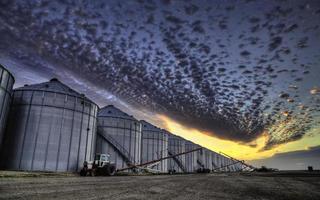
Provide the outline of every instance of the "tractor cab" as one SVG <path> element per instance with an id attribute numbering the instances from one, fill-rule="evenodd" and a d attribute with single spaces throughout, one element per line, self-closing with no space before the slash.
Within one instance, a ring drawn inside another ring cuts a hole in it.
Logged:
<path id="1" fill-rule="evenodd" d="M 110 155 L 106 154 L 96 154 L 95 156 L 94 163 L 99 166 L 103 166 L 104 163 L 110 163 Z"/>
<path id="2" fill-rule="evenodd" d="M 116 167 L 114 163 L 110 162 L 110 155 L 106 154 L 96 154 L 94 160 L 92 161 L 85 161 L 81 170 L 80 173 L 81 176 L 85 176 L 88 174 L 93 176 L 100 175 L 114 175 L 116 170 Z"/>

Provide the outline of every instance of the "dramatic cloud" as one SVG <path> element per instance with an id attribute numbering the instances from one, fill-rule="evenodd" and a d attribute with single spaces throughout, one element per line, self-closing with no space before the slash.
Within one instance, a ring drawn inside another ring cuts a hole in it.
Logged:
<path id="1" fill-rule="evenodd" d="M 282 169 L 283 170 L 306 170 L 308 166 L 313 166 L 314 169 L 320 169 L 320 164 L 319 160 L 320 156 L 320 146 L 315 146 L 317 147 L 312 147 L 306 150 L 294 151 L 292 152 L 275 154 L 273 157 L 266 159 L 256 160 L 250 161 L 250 163 L 258 167 L 265 165 L 263 166 L 265 166 Z"/>
<path id="2" fill-rule="evenodd" d="M 267 132 L 269 139 L 264 149 L 269 149 L 276 145 L 300 139 L 313 127 L 319 126 L 319 91 L 320 58 L 319 54 L 320 38 L 319 20 L 320 16 L 320 1 L 303 1 L 215 1 L 207 0 L 195 1 L 118 1 L 88 1 L 15 0 L 17 1 L 0 1 L 0 60 L 16 60 L 38 72 L 50 71 L 53 75 L 56 69 L 65 69 L 70 71 L 132 106 L 168 116 L 187 126 L 199 129 L 220 138 L 247 143 Z M 53 65 L 47 66 L 47 61 Z"/>

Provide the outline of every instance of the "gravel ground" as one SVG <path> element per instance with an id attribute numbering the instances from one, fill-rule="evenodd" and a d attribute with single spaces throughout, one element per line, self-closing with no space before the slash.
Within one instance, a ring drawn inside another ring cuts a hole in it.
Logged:
<path id="1" fill-rule="evenodd" d="M 204 199 L 276 199 L 287 199 L 291 200 L 300 199 L 320 199 L 320 176 L 306 176 L 302 175 L 298 176 L 288 175 L 277 176 L 271 175 L 262 175 L 220 174 L 201 174 L 179 175 L 129 176 L 99 177 L 80 177 L 76 175 L 61 175 L 55 176 L 51 174 L 42 174 L 14 176 L 10 174 L 0 176 L 0 199 L 87 199 L 166 199 L 164 200 L 173 199 L 189 200 Z"/>

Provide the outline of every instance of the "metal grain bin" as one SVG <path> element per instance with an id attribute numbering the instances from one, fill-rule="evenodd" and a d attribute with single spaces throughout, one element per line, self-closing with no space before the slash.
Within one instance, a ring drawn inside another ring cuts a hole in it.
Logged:
<path id="1" fill-rule="evenodd" d="M 193 151 L 195 152 L 188 153 L 185 155 L 186 165 L 186 170 L 188 173 L 192 173 L 197 172 L 197 171 L 200 167 L 197 160 L 198 160 L 198 151 Z M 185 151 L 190 151 L 199 148 L 200 146 L 190 141 L 186 141 L 185 144 Z"/>
<path id="2" fill-rule="evenodd" d="M 96 153 L 104 153 L 110 155 L 110 160 L 116 163 L 117 170 L 119 169 L 127 167 L 131 164 L 140 164 L 141 160 L 141 125 L 139 121 L 113 106 L 109 105 L 99 110 L 98 114 L 97 133 L 97 138 Z"/>
<path id="3" fill-rule="evenodd" d="M 228 167 L 228 171 L 232 172 L 236 171 L 235 168 L 235 163 L 234 165 L 235 161 L 229 158 L 227 158 Z"/>
<path id="4" fill-rule="evenodd" d="M 185 140 L 182 138 L 178 136 L 172 135 L 174 134 L 169 133 L 168 144 L 168 154 L 169 156 L 185 152 Z M 172 172 L 183 173 L 187 172 L 185 164 L 185 154 L 178 156 L 168 159 L 168 172 Z"/>
<path id="5" fill-rule="evenodd" d="M 234 172 L 235 171 L 234 167 L 234 163 L 233 165 L 234 161 L 232 159 L 228 158 L 228 162 L 229 168 L 228 166 L 229 170 L 229 171 Z"/>
<path id="6" fill-rule="evenodd" d="M 4 150 L 2 156 L 5 169 L 23 170 L 46 171 L 78 171 L 85 160 L 89 160 L 93 159 L 96 136 L 96 125 L 97 105 L 82 95 L 73 90 L 56 79 L 53 79 L 48 82 L 32 85 L 22 87 L 14 90 L 14 95 L 4 142 Z"/>
<path id="7" fill-rule="evenodd" d="M 223 165 L 222 171 L 223 171 L 227 172 L 228 170 L 228 165 L 227 167 L 228 163 L 228 158 L 226 158 L 226 157 L 222 155 L 222 167 Z"/>
<path id="8" fill-rule="evenodd" d="M 205 148 L 203 148 L 203 164 L 205 169 L 209 169 L 210 171 L 212 168 L 212 156 L 211 151 Z"/>
<path id="9" fill-rule="evenodd" d="M 141 152 L 141 163 L 144 163 L 158 159 L 163 158 L 168 156 L 168 134 L 163 130 L 147 122 L 142 120 L 141 122 L 140 120 L 142 127 L 142 140 L 141 145 L 142 143 Z M 163 173 L 167 172 L 168 167 L 167 166 L 168 161 L 167 159 L 160 162 L 145 167 L 150 168 Z"/>
<path id="10" fill-rule="evenodd" d="M 8 115 L 12 96 L 13 90 L 12 92 L 13 86 L 15 81 L 13 75 L 0 64 L 0 153 L 2 148 L 2 143 Z"/>
<path id="11" fill-rule="evenodd" d="M 216 171 L 221 171 L 221 155 L 217 153 L 214 152 L 212 159 L 213 159 L 213 170 Z"/>
<path id="12" fill-rule="evenodd" d="M 219 168 L 217 171 L 224 171 L 224 166 L 223 168 L 224 164 L 224 160 L 222 159 L 224 159 L 222 155 L 219 154 L 218 158 L 218 162 Z"/>
<path id="13" fill-rule="evenodd" d="M 242 171 L 242 164 L 240 163 L 238 163 L 234 166 L 236 167 L 236 171 Z"/>

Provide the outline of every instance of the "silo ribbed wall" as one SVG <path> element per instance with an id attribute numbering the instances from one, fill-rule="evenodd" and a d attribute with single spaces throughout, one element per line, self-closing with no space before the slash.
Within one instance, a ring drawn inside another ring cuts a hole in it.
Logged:
<path id="1" fill-rule="evenodd" d="M 241 171 L 242 169 L 242 164 L 241 163 L 237 163 L 236 165 L 236 169 L 237 171 Z"/>
<path id="2" fill-rule="evenodd" d="M 226 170 L 228 173 L 231 169 L 230 163 L 230 159 L 225 157 L 225 160 Z"/>
<path id="3" fill-rule="evenodd" d="M 163 158 L 168 156 L 168 134 L 163 130 L 156 127 L 151 124 L 144 121 L 141 121 L 142 128 L 141 155 L 141 163 L 144 163 L 158 159 Z M 167 172 L 168 166 L 168 159 L 165 159 L 155 165 L 153 163 L 151 169 L 154 169 L 159 171 L 160 172 Z M 148 166 L 143 166 L 146 167 L 150 167 Z"/>
<path id="4" fill-rule="evenodd" d="M 110 160 L 116 163 L 117 169 L 128 167 L 128 163 L 136 164 L 140 164 L 141 160 L 141 125 L 139 121 L 118 109 L 113 106 L 107 106 L 99 110 L 98 117 L 98 124 L 97 122 L 98 133 L 96 149 L 96 153 L 102 153 L 110 155 Z"/>
<path id="5" fill-rule="evenodd" d="M 224 156 L 222 156 L 222 164 L 224 167 L 223 166 L 223 171 L 228 171 L 228 165 L 227 167 L 228 163 L 228 159 Z"/>
<path id="6" fill-rule="evenodd" d="M 230 158 L 228 158 L 229 171 L 232 172 L 238 171 L 236 169 L 236 164 L 234 163 L 238 162 Z"/>
<path id="7" fill-rule="evenodd" d="M 218 168 L 219 166 L 218 162 L 218 158 L 219 154 L 215 152 L 211 152 L 212 156 L 211 155 L 212 159 L 212 170 L 214 170 Z"/>
<path id="8" fill-rule="evenodd" d="M 186 169 L 188 173 L 191 173 L 196 172 L 199 167 L 197 162 L 198 156 L 197 158 L 198 153 L 197 151 L 193 151 L 195 152 L 188 153 L 185 155 L 186 165 Z M 199 148 L 200 146 L 190 141 L 186 141 L 185 144 L 185 151 L 190 151 Z"/>
<path id="9" fill-rule="evenodd" d="M 174 155 L 176 154 L 185 152 L 185 140 L 180 137 L 170 134 L 169 133 L 168 144 L 168 154 L 170 155 Z M 180 173 L 182 173 L 186 171 L 185 160 L 185 154 L 179 156 L 177 156 L 174 158 L 172 158 L 168 159 L 168 171 L 174 171 Z"/>
<path id="10" fill-rule="evenodd" d="M 12 106 L 9 117 L 8 129 L 5 136 L 4 145 L 4 150 L 2 155 L 4 167 L 8 169 L 21 170 L 50 171 L 78 171 L 82 166 L 84 161 L 92 159 L 93 157 L 96 133 L 96 124 L 97 106 L 89 100 L 60 82 L 56 79 L 53 79 L 49 82 L 27 86 L 14 90 Z"/>
<path id="11" fill-rule="evenodd" d="M 219 155 L 217 152 L 214 156 L 214 160 L 213 158 L 214 162 L 214 167 L 215 171 L 219 171 L 220 164 L 219 161 Z"/>
<path id="12" fill-rule="evenodd" d="M 233 163 L 235 162 L 231 159 L 229 159 L 230 168 L 229 166 L 229 168 L 231 172 L 234 172 L 235 170 L 235 165 Z"/>
<path id="13" fill-rule="evenodd" d="M 7 122 L 8 112 L 9 114 L 11 100 L 13 92 L 12 90 L 14 82 L 14 78 L 11 73 L 7 70 L 0 64 L 0 152 L 1 154 L 2 144 L 3 138 Z"/>
<path id="14" fill-rule="evenodd" d="M 212 155 L 210 150 L 204 148 L 203 151 L 203 160 L 204 168 L 206 169 L 210 169 L 211 171 L 212 167 Z"/>
<path id="15" fill-rule="evenodd" d="M 195 153 L 197 153 L 197 165 L 199 169 L 202 168 L 204 168 L 204 148 L 203 148 Z"/>
<path id="16" fill-rule="evenodd" d="M 215 158 L 216 166 L 217 164 L 217 169 L 214 171 L 223 171 L 223 167 L 222 169 L 223 165 L 223 162 L 222 164 L 223 160 L 223 157 L 219 154 L 217 154 Z"/>

